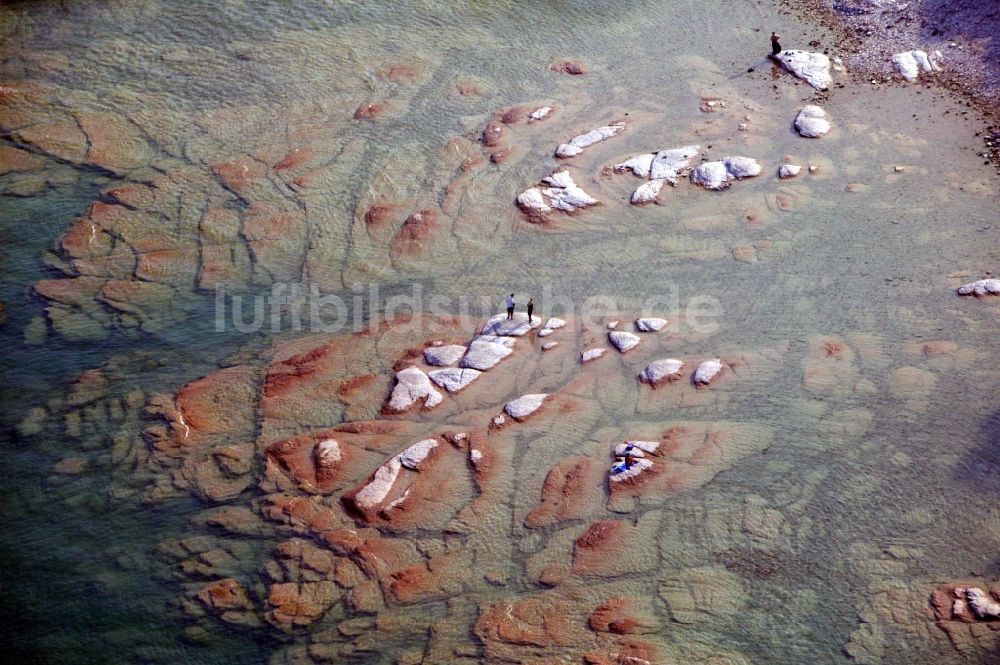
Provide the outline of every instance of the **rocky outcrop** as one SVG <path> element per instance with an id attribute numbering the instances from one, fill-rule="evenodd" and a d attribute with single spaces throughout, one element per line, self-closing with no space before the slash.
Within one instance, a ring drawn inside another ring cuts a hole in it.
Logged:
<path id="1" fill-rule="evenodd" d="M 540 408 L 548 397 L 549 395 L 542 393 L 524 395 L 506 404 L 504 408 L 505 413 L 512 418 L 520 422 L 526 419 Z"/>
<path id="2" fill-rule="evenodd" d="M 800 110 L 794 121 L 795 128 L 801 136 L 811 138 L 818 138 L 824 135 L 831 129 L 831 125 L 828 120 L 828 116 L 825 110 L 815 105 L 808 105 Z"/>
<path id="3" fill-rule="evenodd" d="M 929 56 L 924 50 L 911 50 L 894 54 L 891 59 L 894 69 L 908 81 L 912 83 L 917 81 L 920 73 L 932 73 L 941 70 L 935 59 L 941 57 L 940 51 Z"/>
<path id="4" fill-rule="evenodd" d="M 825 54 L 798 50 L 785 50 L 773 56 L 783 67 L 796 76 L 804 80 L 817 90 L 827 90 L 832 83 L 831 65 L 830 60 Z"/>
<path id="5" fill-rule="evenodd" d="M 699 165 L 692 170 L 690 174 L 691 182 L 711 190 L 723 190 L 730 187 L 731 181 L 756 176 L 761 172 L 761 167 L 755 159 L 739 156 L 731 156 L 719 161 L 706 162 Z"/>
<path id="6" fill-rule="evenodd" d="M 564 212 L 571 213 L 579 209 L 596 205 L 600 202 L 592 197 L 576 184 L 568 172 L 561 169 L 543 179 L 543 183 L 549 187 L 532 187 L 519 195 L 515 201 L 532 222 L 546 222 L 546 215 L 553 210 L 559 210 Z"/>
<path id="7" fill-rule="evenodd" d="M 637 331 L 642 332 L 657 332 L 664 328 L 667 324 L 669 322 L 665 319 L 653 317 L 643 317 L 635 320 L 634 324 Z"/>
<path id="8" fill-rule="evenodd" d="M 718 377 L 722 371 L 723 367 L 720 359 L 710 359 L 702 362 L 697 368 L 693 376 L 693 382 L 697 385 L 708 385 Z"/>
<path id="9" fill-rule="evenodd" d="M 470 368 L 482 371 L 489 370 L 513 352 L 516 340 L 510 337 L 501 337 L 489 335 L 475 337 L 470 344 L 467 352 L 460 362 L 461 368 Z"/>
<path id="10" fill-rule="evenodd" d="M 453 365 L 458 362 L 467 351 L 467 347 L 457 344 L 439 346 L 432 346 L 425 349 L 423 353 L 425 362 L 430 365 L 442 367 Z"/>
<path id="11" fill-rule="evenodd" d="M 676 184 L 679 177 L 687 173 L 690 162 L 698 154 L 699 146 L 694 145 L 679 148 L 638 155 L 626 161 L 612 166 L 612 170 L 617 173 L 629 171 L 641 178 L 648 178 L 649 182 L 645 183 L 635 190 L 631 197 L 631 203 L 641 205 L 655 201 L 664 183 Z"/>
<path id="12" fill-rule="evenodd" d="M 438 386 L 445 389 L 450 393 L 455 393 L 459 392 L 470 384 L 480 376 L 482 372 L 478 370 L 470 368 L 447 368 L 433 371 L 428 373 L 429 378 Z"/>
<path id="13" fill-rule="evenodd" d="M 667 383 L 675 382 L 681 378 L 684 365 L 683 361 L 675 359 L 662 359 L 650 363 L 643 371 L 640 375 L 640 380 L 648 384 L 655 389 Z"/>
<path id="14" fill-rule="evenodd" d="M 501 336 L 518 337 L 523 336 L 531 330 L 540 326 L 542 320 L 536 319 L 528 320 L 528 316 L 526 312 L 515 312 L 513 319 L 508 319 L 506 313 L 497 314 L 490 318 L 481 328 L 480 334 L 486 336 Z"/>
<path id="15" fill-rule="evenodd" d="M 641 340 L 639 336 L 632 333 L 621 331 L 611 331 L 608 335 L 610 341 L 620 353 L 625 353 L 637 346 Z"/>
<path id="16" fill-rule="evenodd" d="M 440 404 L 443 399 L 441 393 L 434 388 L 429 377 L 421 369 L 414 367 L 409 367 L 396 373 L 396 384 L 386 405 L 386 412 L 391 413 L 403 413 L 413 408 L 418 402 L 422 402 L 423 408 L 430 409 Z"/>
<path id="17" fill-rule="evenodd" d="M 584 148 L 612 137 L 624 131 L 625 127 L 625 122 L 619 122 L 610 125 L 599 127 L 584 134 L 576 136 L 567 143 L 561 144 L 556 149 L 555 156 L 562 158 L 569 158 L 580 154 Z"/>
<path id="18" fill-rule="evenodd" d="M 988 278 L 979 280 L 960 286 L 957 290 L 958 295 L 973 295 L 979 297 L 990 295 L 1000 295 L 1000 279 L 994 278 Z"/>

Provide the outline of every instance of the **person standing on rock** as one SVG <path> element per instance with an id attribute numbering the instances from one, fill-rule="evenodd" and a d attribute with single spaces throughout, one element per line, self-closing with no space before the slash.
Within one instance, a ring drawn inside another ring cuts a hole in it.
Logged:
<path id="1" fill-rule="evenodd" d="M 772 55 L 777 55 L 783 50 L 779 42 L 780 37 L 773 31 L 770 38 L 771 39 Z"/>
<path id="2" fill-rule="evenodd" d="M 512 320 L 515 306 L 514 295 L 512 292 L 506 299 L 507 317 L 508 320 Z"/>
<path id="3" fill-rule="evenodd" d="M 532 321 L 532 317 L 534 305 L 533 304 L 533 298 L 529 297 L 527 305 L 527 312 L 529 319 L 529 325 Z"/>

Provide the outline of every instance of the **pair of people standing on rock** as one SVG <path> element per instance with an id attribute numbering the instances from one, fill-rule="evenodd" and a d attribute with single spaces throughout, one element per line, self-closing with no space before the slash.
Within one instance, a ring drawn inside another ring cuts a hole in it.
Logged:
<path id="1" fill-rule="evenodd" d="M 514 316 L 515 302 L 513 292 L 506 298 L 507 318 L 509 320 L 513 320 Z M 527 305 L 527 312 L 529 319 L 529 323 L 532 323 L 533 307 L 533 298 L 529 298 Z"/>

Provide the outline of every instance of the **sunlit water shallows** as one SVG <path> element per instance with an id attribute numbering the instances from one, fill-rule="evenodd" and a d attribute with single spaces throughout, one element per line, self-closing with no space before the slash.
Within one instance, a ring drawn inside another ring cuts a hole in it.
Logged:
<path id="1" fill-rule="evenodd" d="M 4 59 L 0 95 L 2 370 L 2 616 L 5 654 L 29 663 L 583 662 L 888 663 L 1000 662 L 992 629 L 958 623 L 936 627 L 929 599 L 943 583 L 999 581 L 997 326 L 1000 299 L 958 298 L 954 287 L 1000 269 L 997 180 L 975 155 L 977 122 L 963 103 L 924 85 L 860 86 L 840 72 L 825 95 L 769 65 L 767 34 L 777 28 L 786 47 L 833 48 L 831 36 L 759 2 L 261 3 L 6 3 L 0 11 Z M 424 363 L 419 350 L 433 342 L 468 344 L 476 324 L 510 292 L 569 323 L 549 336 L 518 337 L 514 353 L 435 408 L 384 413 L 396 370 Z M 681 179 L 650 206 L 628 205 L 640 178 L 608 168 L 635 155 L 696 144 L 705 161 L 745 154 L 762 164 L 761 174 L 712 193 Z M 294 328 L 291 313 L 242 333 L 233 322 L 234 294 L 248 304 L 297 283 L 346 305 L 326 312 L 370 327 L 323 332 Z M 560 165 L 601 205 L 532 225 L 513 201 Z M 634 485 L 608 485 L 613 446 L 631 439 L 659 442 L 651 471 Z M 607 324 L 629 333 L 642 312 L 670 320 L 624 355 L 609 345 Z M 626 131 L 561 162 L 552 153 L 575 135 L 621 120 Z M 798 137 L 791 120 L 810 101 L 826 108 L 834 128 L 820 140 Z M 669 357 L 685 361 L 683 379 L 652 389 L 635 378 L 651 361 Z M 508 401 L 533 392 L 550 396 L 525 422 L 493 422 Z M 381 304 L 398 297 L 419 301 L 412 319 L 377 325 Z M 722 359 L 722 375 L 706 389 L 689 381 L 698 362 Z M 427 438 L 438 442 L 424 460 L 395 455 Z M 584 321 L 578 307 L 595 296 L 605 309 Z M 778 180 L 781 163 L 802 165 L 798 178 Z M 580 353 L 605 347 L 605 356 L 581 365 Z M 390 483 L 357 494 L 372 475 Z M 565 73 L 564 61 L 582 63 L 584 75 Z M 702 305 L 716 316 L 691 318 Z"/>

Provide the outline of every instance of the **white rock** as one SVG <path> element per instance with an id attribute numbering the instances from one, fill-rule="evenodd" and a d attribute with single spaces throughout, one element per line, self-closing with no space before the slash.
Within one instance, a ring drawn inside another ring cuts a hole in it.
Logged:
<path id="1" fill-rule="evenodd" d="M 796 177 L 800 172 L 802 167 L 798 165 L 784 164 L 779 167 L 778 174 L 779 178 L 784 179 L 788 179 Z"/>
<path id="2" fill-rule="evenodd" d="M 584 351 L 581 355 L 581 363 L 587 363 L 597 359 L 601 357 L 606 353 L 607 349 L 603 348 L 595 348 Z"/>
<path id="3" fill-rule="evenodd" d="M 547 204 L 543 196 L 542 189 L 537 187 L 532 187 L 518 195 L 516 199 L 517 204 L 528 214 L 535 214 L 542 215 L 551 211 L 552 208 Z"/>
<path id="4" fill-rule="evenodd" d="M 631 196 L 630 201 L 633 205 L 642 205 L 655 202 L 666 180 L 662 179 L 656 179 L 648 182 L 638 187 Z"/>
<path id="5" fill-rule="evenodd" d="M 827 118 L 827 114 L 825 110 L 815 105 L 809 105 L 800 110 L 794 121 L 794 125 L 799 134 L 804 137 L 815 138 L 821 137 L 831 129 L 831 125 Z"/>
<path id="6" fill-rule="evenodd" d="M 356 504 L 363 508 L 371 508 L 381 503 L 388 494 L 396 480 L 401 469 L 401 465 L 398 456 L 392 458 L 387 462 L 377 469 L 371 481 L 355 495 L 354 500 Z"/>
<path id="7" fill-rule="evenodd" d="M 612 166 L 612 170 L 617 173 L 621 173 L 630 170 L 637 176 L 644 179 L 649 176 L 651 164 L 656 154 L 654 153 L 647 153 L 633 157 L 626 161 Z"/>
<path id="8" fill-rule="evenodd" d="M 432 371 L 428 373 L 429 378 L 437 385 L 451 393 L 457 393 L 463 389 L 479 377 L 482 372 L 478 370 L 470 368 L 460 368 L 450 367 L 444 369 Z"/>
<path id="9" fill-rule="evenodd" d="M 958 295 L 968 295 L 983 296 L 991 294 L 996 295 L 1000 295 L 1000 279 L 991 278 L 987 278 L 960 286 L 957 290 Z"/>
<path id="10" fill-rule="evenodd" d="M 610 330 L 615 330 L 619 326 L 620 322 L 619 320 L 615 320 L 610 322 L 607 324 L 607 329 Z"/>
<path id="11" fill-rule="evenodd" d="M 708 384 L 721 372 L 722 368 L 721 359 L 713 359 L 702 362 L 695 371 L 694 380 L 695 384 Z"/>
<path id="12" fill-rule="evenodd" d="M 690 178 L 693 183 L 711 190 L 723 190 L 728 188 L 732 180 L 756 176 L 761 172 L 761 167 L 754 159 L 741 156 L 731 156 L 719 161 L 708 162 L 698 165 L 690 174 Z"/>
<path id="13" fill-rule="evenodd" d="M 644 451 L 633 446 L 630 447 L 627 443 L 621 443 L 616 446 L 614 450 L 614 455 L 619 457 L 624 456 L 627 454 L 637 458 L 643 458 L 645 455 Z"/>
<path id="14" fill-rule="evenodd" d="M 319 442 L 313 450 L 315 464 L 318 469 L 328 469 L 332 468 L 341 460 L 342 456 L 339 444 L 336 440 L 330 439 Z"/>
<path id="15" fill-rule="evenodd" d="M 631 445 L 642 450 L 646 453 L 655 454 L 661 443 L 657 441 L 651 441 L 627 440 L 625 445 Z"/>
<path id="16" fill-rule="evenodd" d="M 898 53 L 892 56 L 892 62 L 895 69 L 899 73 L 910 82 L 917 82 L 920 72 L 929 73 L 935 71 L 940 71 L 940 68 L 934 60 L 925 51 L 919 50 L 913 50 Z"/>
<path id="17" fill-rule="evenodd" d="M 668 321 L 662 318 L 650 317 L 635 319 L 635 329 L 641 332 L 657 332 L 667 325 Z"/>
<path id="18" fill-rule="evenodd" d="M 506 422 L 506 418 L 504 414 L 499 414 L 493 418 L 491 422 L 494 427 L 498 427 L 503 426 Z"/>
<path id="19" fill-rule="evenodd" d="M 822 53 L 809 52 L 798 50 L 785 50 L 774 56 L 785 68 L 796 76 L 806 81 L 813 87 L 819 90 L 826 90 L 832 82 L 832 76 L 830 70 L 830 59 Z"/>
<path id="20" fill-rule="evenodd" d="M 547 351 L 558 346 L 559 342 L 552 341 L 542 345 L 542 347 L 541 347 L 543 351 Z"/>
<path id="21" fill-rule="evenodd" d="M 428 455 L 432 449 L 438 445 L 437 439 L 427 439 L 418 442 L 412 445 L 398 455 L 399 462 L 404 467 L 413 470 L 418 470 L 423 461 Z"/>
<path id="22" fill-rule="evenodd" d="M 585 134 L 579 135 L 570 140 L 568 144 L 561 144 L 556 151 L 556 156 L 564 158 L 572 157 L 582 152 L 582 149 L 601 141 L 605 140 L 616 135 L 625 129 L 625 125 L 623 122 L 597 128 Z"/>
<path id="23" fill-rule="evenodd" d="M 698 155 L 700 146 L 692 145 L 657 152 L 651 164 L 649 176 L 651 180 L 664 179 L 676 185 L 679 176 L 686 172 L 692 159 Z"/>
<path id="24" fill-rule="evenodd" d="M 613 331 L 609 333 L 609 338 L 612 344 L 618 349 L 620 353 L 624 353 L 630 350 L 639 344 L 641 340 L 638 336 L 629 332 Z"/>
<path id="25" fill-rule="evenodd" d="M 436 347 L 430 347 L 424 350 L 424 358 L 426 363 L 430 365 L 443 367 L 452 365 L 459 361 L 466 351 L 466 347 L 461 345 L 454 344 Z"/>
<path id="26" fill-rule="evenodd" d="M 989 595 L 981 589 L 974 587 L 969 587 L 967 591 L 967 596 L 969 605 L 975 613 L 978 618 L 983 619 L 1000 617 L 1000 604 Z"/>
<path id="27" fill-rule="evenodd" d="M 460 362 L 460 366 L 485 371 L 491 368 L 512 353 L 516 340 L 510 337 L 480 336 L 473 339 L 466 354 Z"/>
<path id="28" fill-rule="evenodd" d="M 620 482 L 633 477 L 637 476 L 652 467 L 654 465 L 649 459 L 641 458 L 636 460 L 629 469 L 621 471 L 617 473 L 612 472 L 609 476 L 609 482 Z M 615 469 L 613 465 L 612 470 Z"/>
<path id="29" fill-rule="evenodd" d="M 414 367 L 409 367 L 396 373 L 396 384 L 392 392 L 388 405 L 389 410 L 393 412 L 403 412 L 409 410 L 419 400 L 423 400 L 423 407 L 429 409 L 439 404 L 443 398 L 441 394 L 433 386 L 428 376 L 421 369 Z"/>
<path id="30" fill-rule="evenodd" d="M 480 331 L 480 335 L 489 335 L 515 337 L 519 337 L 525 335 L 532 329 L 541 326 L 541 319 L 533 319 L 529 322 L 527 312 L 516 312 L 513 319 L 508 319 L 506 313 L 502 313 L 495 315 L 485 322 Z"/>
<path id="31" fill-rule="evenodd" d="M 548 116 L 552 112 L 552 107 L 544 106 L 532 111 L 529 115 L 530 120 L 538 121 L 542 120 Z"/>
<path id="32" fill-rule="evenodd" d="M 470 449 L 470 459 L 474 462 L 478 462 L 482 457 L 482 451 L 475 449 Z"/>
<path id="33" fill-rule="evenodd" d="M 546 327 L 541 329 L 538 333 L 538 337 L 546 337 L 556 332 L 552 329 Z"/>
<path id="34" fill-rule="evenodd" d="M 675 359 L 662 359 L 650 363 L 639 375 L 640 380 L 649 384 L 655 388 L 665 382 L 671 382 L 680 378 L 680 373 L 684 365 L 683 361 Z"/>
<path id="35" fill-rule="evenodd" d="M 544 188 L 534 187 L 527 190 L 517 197 L 517 204 L 529 215 L 543 215 L 549 212 L 554 208 L 568 212 L 581 208 L 597 204 L 596 200 L 575 184 L 568 172 L 564 171 L 557 171 L 543 179 L 544 183 L 552 186 Z"/>
<path id="36" fill-rule="evenodd" d="M 743 156 L 731 156 L 723 159 L 723 161 L 729 174 L 738 180 L 759 175 L 762 169 L 758 162 L 755 159 Z"/>
<path id="37" fill-rule="evenodd" d="M 543 393 L 537 394 L 528 394 L 518 398 L 506 404 L 504 408 L 505 413 L 516 420 L 521 421 L 528 417 L 541 407 L 548 395 Z"/>
<path id="38" fill-rule="evenodd" d="M 566 321 L 560 318 L 553 317 L 548 319 L 545 324 L 544 327 L 553 331 L 564 327 L 568 324 Z"/>

